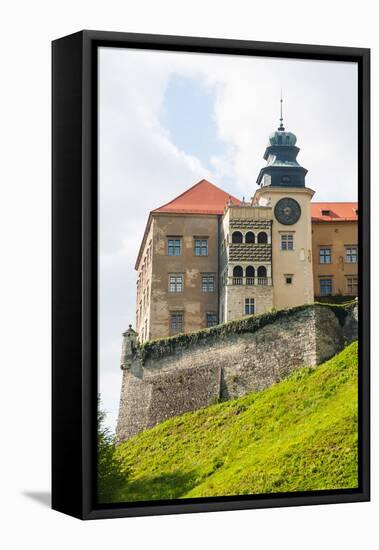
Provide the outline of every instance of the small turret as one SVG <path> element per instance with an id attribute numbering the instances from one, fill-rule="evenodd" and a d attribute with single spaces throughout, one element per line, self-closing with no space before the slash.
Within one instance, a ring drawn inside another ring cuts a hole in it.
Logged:
<path id="1" fill-rule="evenodd" d="M 136 349 L 137 333 L 133 329 L 131 323 L 128 329 L 122 335 L 123 339 L 122 340 L 122 348 L 120 365 L 121 369 L 125 370 L 129 370 L 131 368 Z"/>

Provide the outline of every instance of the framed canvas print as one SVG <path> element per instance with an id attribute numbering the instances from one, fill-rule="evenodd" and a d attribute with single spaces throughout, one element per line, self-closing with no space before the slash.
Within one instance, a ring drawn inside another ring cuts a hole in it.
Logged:
<path id="1" fill-rule="evenodd" d="M 369 49 L 85 31 L 53 41 L 53 509 L 84 519 L 363 501 L 369 500 Z"/>

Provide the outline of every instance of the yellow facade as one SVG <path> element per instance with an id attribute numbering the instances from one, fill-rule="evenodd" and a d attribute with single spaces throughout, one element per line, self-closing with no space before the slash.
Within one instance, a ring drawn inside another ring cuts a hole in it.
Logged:
<path id="1" fill-rule="evenodd" d="M 270 205 L 274 212 L 277 201 L 288 197 L 296 200 L 300 207 L 301 213 L 300 217 L 296 223 L 289 225 L 282 225 L 273 214 L 272 237 L 272 274 L 274 294 L 274 308 L 281 309 L 313 302 L 314 297 L 312 261 L 312 237 L 310 204 L 314 191 L 305 187 L 299 188 L 274 187 L 269 186 L 258 189 L 252 202 L 260 204 L 262 199 Z M 282 238 L 290 234 L 293 245 L 291 250 L 282 248 Z"/>
<path id="2" fill-rule="evenodd" d="M 312 221 L 312 230 L 313 267 L 314 287 L 314 293 L 316 298 L 323 295 L 327 295 L 329 290 L 331 290 L 330 294 L 334 296 L 357 296 L 358 290 L 358 225 L 357 221 Z"/>

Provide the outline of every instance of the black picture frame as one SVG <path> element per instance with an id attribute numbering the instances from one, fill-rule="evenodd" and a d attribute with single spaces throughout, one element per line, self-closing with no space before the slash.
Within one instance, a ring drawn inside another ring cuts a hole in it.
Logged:
<path id="1" fill-rule="evenodd" d="M 166 36 L 85 30 L 52 42 L 52 119 L 53 246 L 52 337 L 53 341 L 52 374 L 52 509 L 83 519 L 90 519 L 289 506 L 366 501 L 370 499 L 370 204 L 370 49 L 358 48 L 261 42 L 176 36 Z M 97 51 L 100 46 L 188 52 L 216 53 L 230 55 L 346 61 L 358 63 L 358 116 L 359 250 L 359 489 L 196 499 L 100 505 L 96 504 L 97 355 Z"/>

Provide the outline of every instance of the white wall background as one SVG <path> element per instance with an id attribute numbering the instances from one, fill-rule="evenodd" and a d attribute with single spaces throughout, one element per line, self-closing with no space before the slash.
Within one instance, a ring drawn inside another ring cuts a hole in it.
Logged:
<path id="1" fill-rule="evenodd" d="M 113 520 L 83 523 L 52 511 L 43 502 L 47 502 L 50 480 L 50 41 L 83 28 L 92 29 L 203 36 L 368 47 L 372 48 L 373 147 L 372 196 L 374 208 L 378 200 L 376 184 L 378 173 L 375 153 L 379 148 L 377 117 L 379 68 L 378 63 L 379 41 L 377 29 L 376 3 L 366 0 L 359 2 L 319 0 L 315 2 L 272 0 L 268 2 L 185 0 L 132 1 L 128 0 L 68 0 L 64 2 L 35 0 L 31 2 L 23 1 L 4 4 L 2 9 L 0 111 L 0 218 L 1 258 L 0 283 L 1 333 L 1 429 L 0 542 L 4 548 L 90 548 L 121 547 L 134 549 L 211 548 L 319 549 L 374 547 L 377 540 L 378 492 L 378 455 L 375 451 L 379 399 L 375 399 L 377 377 L 373 360 L 373 501 L 369 503 L 283 509 Z M 378 291 L 373 289 L 373 314 L 377 312 Z M 379 228 L 377 216 L 373 223 L 373 242 Z M 378 259 L 373 255 L 374 275 Z"/>

